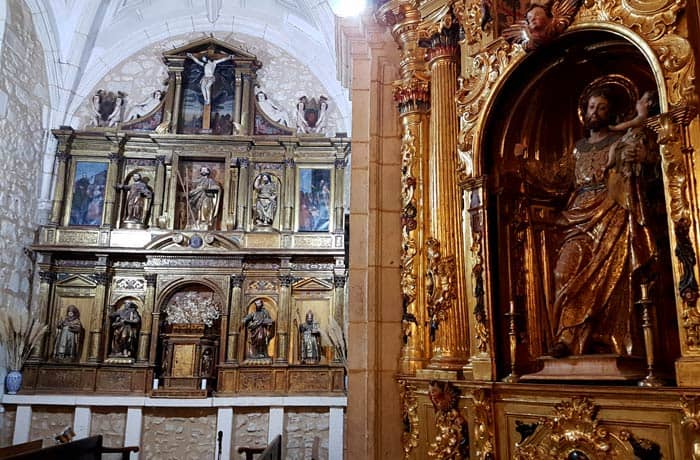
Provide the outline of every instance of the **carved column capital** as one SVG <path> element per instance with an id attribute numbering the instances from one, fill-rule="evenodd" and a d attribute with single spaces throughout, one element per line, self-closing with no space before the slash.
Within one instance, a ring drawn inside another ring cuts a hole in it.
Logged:
<path id="1" fill-rule="evenodd" d="M 335 169 L 344 169 L 346 166 L 346 160 L 343 158 L 336 158 L 334 164 Z"/>
<path id="2" fill-rule="evenodd" d="M 294 159 L 295 158 L 287 158 L 284 160 L 284 164 L 286 168 L 288 168 L 292 169 L 296 168 L 296 163 Z"/>
<path id="3" fill-rule="evenodd" d="M 96 272 L 91 275 L 91 278 L 99 285 L 105 286 L 109 283 L 110 277 L 110 275 L 106 272 Z"/>
<path id="4" fill-rule="evenodd" d="M 232 288 L 241 288 L 245 279 L 245 275 L 240 274 L 230 275 L 230 284 Z"/>
<path id="5" fill-rule="evenodd" d="M 66 146 L 63 146 L 64 148 L 57 151 L 56 155 L 56 159 L 60 162 L 64 163 L 68 161 L 72 156 L 71 154 L 67 152 Z"/>
<path id="6" fill-rule="evenodd" d="M 240 157 L 237 159 L 238 165 L 241 168 L 248 168 L 249 166 L 249 159 L 245 157 Z"/>
<path id="7" fill-rule="evenodd" d="M 430 106 L 430 89 L 429 82 L 425 80 L 415 79 L 399 81 L 394 83 L 393 90 L 393 96 L 398 105 L 399 112 L 403 114 L 415 111 L 426 113 Z"/>
<path id="8" fill-rule="evenodd" d="M 157 155 L 155 158 L 158 165 L 164 165 L 166 161 L 166 156 L 164 155 Z"/>
<path id="9" fill-rule="evenodd" d="M 346 275 L 334 275 L 333 279 L 334 287 L 337 288 L 343 288 L 345 287 L 346 279 Z"/>
<path id="10" fill-rule="evenodd" d="M 40 277 L 40 281 L 43 283 L 49 284 L 49 285 L 54 283 L 55 282 L 57 278 L 56 273 L 49 271 L 40 271 L 39 275 Z"/>
<path id="11" fill-rule="evenodd" d="M 155 274 L 146 274 L 144 277 L 146 281 L 147 287 L 155 287 L 157 280 L 157 275 Z"/>
<path id="12" fill-rule="evenodd" d="M 284 274 L 286 275 L 280 275 L 279 277 L 280 285 L 284 287 L 289 287 L 293 284 L 294 280 L 293 276 L 289 274 Z"/>
<path id="13" fill-rule="evenodd" d="M 427 49 L 426 54 L 426 58 L 429 63 L 441 59 L 457 59 L 459 53 L 460 25 L 454 16 L 449 12 L 438 21 L 427 25 L 422 31 L 423 37 L 419 42 L 420 46 Z"/>

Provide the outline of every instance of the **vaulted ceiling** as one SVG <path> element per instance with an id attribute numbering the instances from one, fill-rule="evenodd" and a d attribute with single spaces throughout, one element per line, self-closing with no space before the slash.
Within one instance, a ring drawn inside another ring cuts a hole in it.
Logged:
<path id="1" fill-rule="evenodd" d="M 350 109 L 347 93 L 337 79 L 335 47 L 335 17 L 326 0 L 25 0 L 34 16 L 35 26 L 44 45 L 51 89 L 51 99 L 53 124 L 70 124 L 75 111 L 101 78 L 115 66 L 143 48 L 168 38 L 187 33 L 237 33 L 259 38 L 274 44 L 308 67 L 323 85 L 345 119 L 349 119 Z"/>

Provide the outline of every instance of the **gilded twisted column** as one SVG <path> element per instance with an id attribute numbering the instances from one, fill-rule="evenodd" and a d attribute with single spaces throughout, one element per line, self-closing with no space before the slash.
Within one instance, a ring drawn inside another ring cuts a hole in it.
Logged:
<path id="1" fill-rule="evenodd" d="M 429 167 L 428 172 L 428 201 L 430 237 L 426 242 L 438 253 L 428 254 L 428 286 L 427 290 L 432 349 L 431 368 L 460 370 L 467 361 L 468 341 L 468 318 L 464 269 L 465 262 L 463 236 L 461 225 L 461 197 L 458 185 L 458 162 L 456 153 L 457 149 L 458 123 L 455 98 L 457 90 L 459 44 L 459 26 L 449 13 L 429 29 L 430 39 L 420 41 L 426 47 L 431 77 L 430 85 L 431 103 Z"/>
<path id="2" fill-rule="evenodd" d="M 403 343 L 399 360 L 399 369 L 401 374 L 413 374 L 425 366 L 427 337 L 425 325 L 426 321 L 424 270 L 424 262 L 421 256 L 425 230 L 425 175 L 427 171 L 428 141 L 428 114 L 430 106 L 429 86 L 423 49 L 419 45 L 418 27 L 421 21 L 421 14 L 411 2 L 392 1 L 383 5 L 377 12 L 377 19 L 382 23 L 391 27 L 392 35 L 401 48 L 402 55 L 400 71 L 402 78 L 394 83 L 393 95 L 398 107 L 402 127 L 401 168 L 401 226 L 402 230 L 401 251 L 401 285 L 403 310 L 402 315 Z"/>

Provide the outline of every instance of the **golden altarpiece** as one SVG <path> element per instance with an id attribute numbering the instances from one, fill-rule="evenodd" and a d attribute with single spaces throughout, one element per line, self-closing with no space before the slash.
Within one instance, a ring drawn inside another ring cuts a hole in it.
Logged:
<path id="1" fill-rule="evenodd" d="M 405 458 L 538 459 L 700 459 L 700 324 L 696 260 L 700 242 L 696 155 L 700 139 L 695 81 L 700 19 L 696 2 L 668 0 L 561 0 L 539 1 L 472 0 L 442 1 L 391 0 L 378 3 L 373 16 L 389 30 L 400 48 L 400 77 L 393 86 L 402 128 L 402 248 L 403 342 L 398 373 L 404 428 L 402 439 Z"/>
<path id="2" fill-rule="evenodd" d="M 41 227 L 34 249 L 40 269 L 40 306 L 51 331 L 26 367 L 24 393 L 142 394 L 157 397 L 205 397 L 209 395 L 340 394 L 344 393 L 344 366 L 328 339 L 319 337 L 331 323 L 344 324 L 345 267 L 344 176 L 349 145 L 347 138 L 330 138 L 317 134 L 302 134 L 267 117 L 253 94 L 260 62 L 254 56 L 209 37 L 163 54 L 170 78 L 160 103 L 148 113 L 112 128 L 92 128 L 80 132 L 67 127 L 53 131 L 58 140 L 55 199 L 49 224 Z M 303 325 L 310 313 L 317 346 L 302 357 Z"/>

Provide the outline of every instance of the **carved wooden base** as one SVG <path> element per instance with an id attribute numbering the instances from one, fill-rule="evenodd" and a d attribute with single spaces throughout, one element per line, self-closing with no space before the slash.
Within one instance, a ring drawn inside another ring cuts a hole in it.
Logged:
<path id="1" fill-rule="evenodd" d="M 544 365 L 543 369 L 535 373 L 520 376 L 520 381 L 622 381 L 639 380 L 645 377 L 646 373 L 645 361 L 640 358 L 630 358 L 613 355 L 583 355 L 564 358 L 541 357 L 538 361 Z"/>
<path id="2" fill-rule="evenodd" d="M 405 428 L 401 436 L 406 459 L 425 459 L 441 445 L 458 445 L 460 430 L 459 415 L 469 423 L 469 458 L 548 460 L 577 458 L 634 460 L 639 458 L 656 459 L 691 459 L 695 436 L 700 433 L 700 388 L 640 388 L 634 383 L 607 385 L 576 385 L 556 383 L 524 383 L 510 384 L 467 381 L 438 381 L 444 391 L 435 392 L 435 381 L 403 376 L 399 378 L 401 410 Z M 448 403 L 456 403 L 456 412 L 448 420 L 439 410 L 451 407 Z"/>
<path id="3" fill-rule="evenodd" d="M 149 379 L 150 369 L 146 367 L 128 367 L 116 365 L 112 366 L 106 365 L 99 366 L 79 365 L 62 366 L 49 364 L 38 367 L 30 364 L 24 368 L 24 381 L 21 393 L 65 393 L 69 394 L 82 393 L 124 394 L 143 395 L 149 391 Z"/>
<path id="4" fill-rule="evenodd" d="M 276 367 L 270 366 L 266 368 L 259 366 L 242 367 L 223 367 L 219 369 L 219 376 L 217 390 L 217 395 L 240 394 L 279 394 L 340 393 L 345 392 L 344 379 L 344 371 L 343 367 L 325 366 L 317 366 L 313 367 L 305 366 Z"/>

